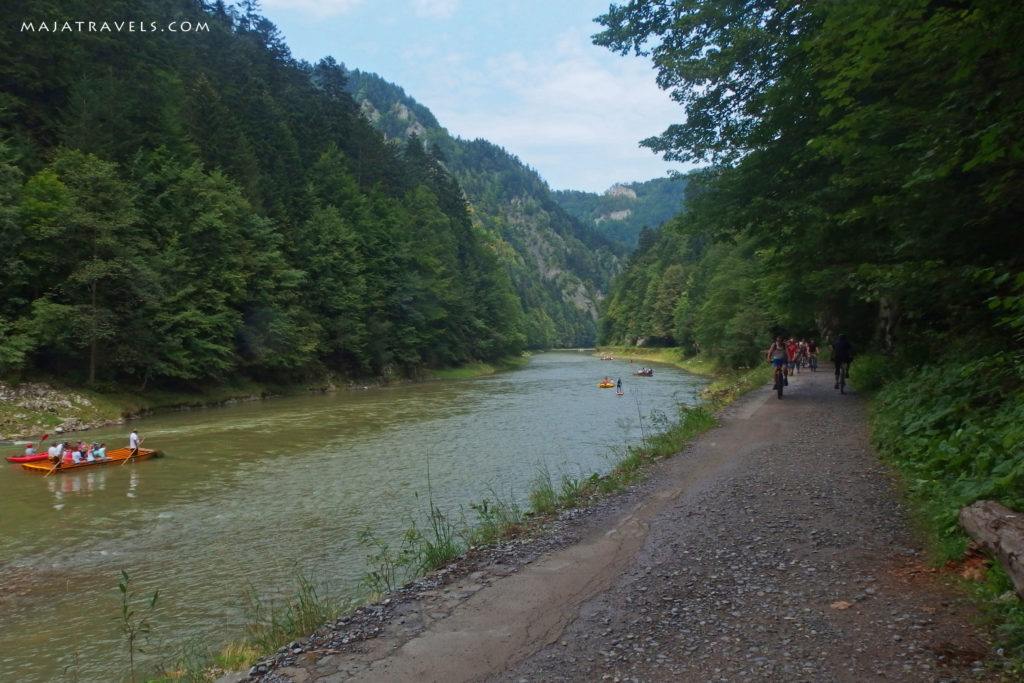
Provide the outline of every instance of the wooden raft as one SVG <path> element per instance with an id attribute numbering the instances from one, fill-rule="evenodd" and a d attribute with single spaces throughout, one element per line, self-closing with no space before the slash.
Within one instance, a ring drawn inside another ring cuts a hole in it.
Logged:
<path id="1" fill-rule="evenodd" d="M 1024 600 L 1024 515 L 993 501 L 981 500 L 961 509 L 959 513 L 959 522 L 969 536 L 977 542 L 983 549 L 996 557 L 1009 574 L 1018 596 Z"/>

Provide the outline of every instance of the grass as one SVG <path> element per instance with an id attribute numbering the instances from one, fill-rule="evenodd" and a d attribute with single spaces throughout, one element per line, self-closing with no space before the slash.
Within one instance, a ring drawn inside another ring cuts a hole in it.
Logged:
<path id="1" fill-rule="evenodd" d="M 470 547 L 491 545 L 504 538 L 518 537 L 525 531 L 525 514 L 519 505 L 513 501 L 503 499 L 496 495 L 493 500 L 485 499 L 477 503 L 471 503 L 469 507 L 476 513 L 477 518 L 475 524 L 463 534 Z"/>
<path id="2" fill-rule="evenodd" d="M 528 356 L 524 356 L 512 357 L 500 361 L 489 363 L 478 362 L 466 364 L 456 368 L 439 369 L 430 371 L 430 377 L 447 380 L 471 378 L 514 369 L 520 367 L 528 362 Z"/>
<path id="3" fill-rule="evenodd" d="M 307 636 L 344 611 L 344 603 L 330 588 L 327 583 L 317 583 L 311 574 L 303 572 L 297 575 L 297 589 L 291 596 L 281 600 L 267 600 L 262 598 L 251 588 L 246 592 L 247 630 L 246 646 L 267 653 L 296 638 Z"/>

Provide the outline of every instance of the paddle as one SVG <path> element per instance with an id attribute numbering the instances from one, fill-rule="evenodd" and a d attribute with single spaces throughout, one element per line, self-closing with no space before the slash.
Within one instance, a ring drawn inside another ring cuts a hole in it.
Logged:
<path id="1" fill-rule="evenodd" d="M 44 476 L 49 476 L 61 467 L 63 462 L 63 455 L 59 454 L 55 463 L 51 468 Z"/>
<path id="2" fill-rule="evenodd" d="M 143 437 L 138 443 L 136 447 L 132 450 L 130 454 L 122 463 L 122 467 L 134 457 L 137 455 L 139 447 L 144 441 L 146 437 Z"/>

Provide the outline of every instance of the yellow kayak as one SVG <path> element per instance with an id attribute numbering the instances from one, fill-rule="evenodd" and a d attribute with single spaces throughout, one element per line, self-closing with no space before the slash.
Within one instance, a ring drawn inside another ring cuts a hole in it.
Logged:
<path id="1" fill-rule="evenodd" d="M 606 383 L 605 382 L 601 382 L 597 385 L 601 388 L 610 388 L 615 386 L 615 384 L 610 382 Z"/>

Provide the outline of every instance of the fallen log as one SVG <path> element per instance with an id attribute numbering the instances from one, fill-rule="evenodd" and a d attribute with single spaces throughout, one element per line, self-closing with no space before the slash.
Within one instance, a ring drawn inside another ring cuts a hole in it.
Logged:
<path id="1" fill-rule="evenodd" d="M 1010 576 L 1018 596 L 1024 599 L 1024 515 L 991 500 L 981 500 L 961 509 L 958 516 L 960 524 L 969 536 L 985 550 L 997 559 Z"/>

